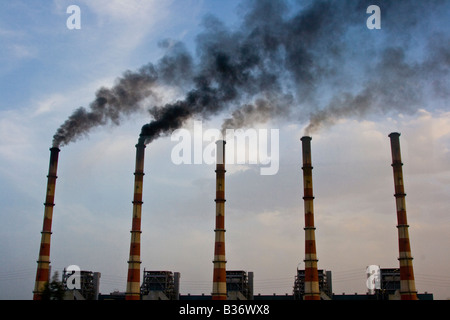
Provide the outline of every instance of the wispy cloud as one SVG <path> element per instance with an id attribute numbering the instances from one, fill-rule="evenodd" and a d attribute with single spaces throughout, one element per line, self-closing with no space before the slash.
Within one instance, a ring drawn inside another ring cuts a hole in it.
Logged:
<path id="1" fill-rule="evenodd" d="M 105 0 L 89 1 L 83 0 L 82 2 L 102 18 L 108 18 L 117 21 L 137 22 L 142 23 L 145 19 L 149 24 L 153 24 L 169 12 L 160 12 L 165 10 L 173 1 L 169 1 L 149 0 L 145 1 L 135 0 L 126 1 L 116 0 Z"/>
<path id="2" fill-rule="evenodd" d="M 155 29 L 162 21 L 170 15 L 169 7 L 173 1 L 160 1 L 156 0 L 142 1 L 134 0 L 130 1 L 108 0 L 89 1 L 83 0 L 81 3 L 92 12 L 95 14 L 95 22 L 98 27 L 103 28 L 104 32 L 109 32 L 110 40 L 124 51 L 131 51 L 143 41 L 147 35 Z"/>
<path id="3" fill-rule="evenodd" d="M 37 51 L 34 47 L 18 44 L 13 44 L 9 46 L 9 50 L 13 57 L 17 59 L 22 59 L 35 57 L 37 52 Z"/>

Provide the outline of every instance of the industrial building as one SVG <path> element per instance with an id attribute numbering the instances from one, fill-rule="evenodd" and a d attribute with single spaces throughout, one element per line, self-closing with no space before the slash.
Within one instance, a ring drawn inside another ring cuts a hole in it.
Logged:
<path id="1" fill-rule="evenodd" d="M 141 287 L 141 300 L 179 300 L 179 289 L 180 273 L 176 272 L 166 271 L 143 271 L 143 281 Z"/>
<path id="2" fill-rule="evenodd" d="M 400 289 L 400 270 L 397 268 L 391 268 L 387 269 L 383 267 L 380 271 L 380 287 L 375 289 L 375 295 L 386 301 L 389 297 L 393 298 Z"/>
<path id="3" fill-rule="evenodd" d="M 73 280 L 70 278 L 74 275 L 74 271 L 67 271 L 65 268 L 62 275 L 62 281 L 65 291 L 64 300 L 98 300 L 99 295 L 100 281 L 101 275 L 99 272 L 85 271 L 81 271 L 76 275 L 77 279 L 73 281 L 77 282 L 71 286 L 67 284 Z M 75 285 L 76 288 L 72 289 Z"/>
<path id="4" fill-rule="evenodd" d="M 318 274 L 319 290 L 321 294 L 321 299 L 326 300 L 330 300 L 332 295 L 332 271 L 318 270 Z M 297 274 L 295 278 L 293 293 L 294 300 L 303 300 L 305 293 L 305 270 L 297 270 Z"/>
<path id="5" fill-rule="evenodd" d="M 398 268 L 382 268 L 380 274 L 381 275 L 380 288 L 373 293 L 353 294 L 335 294 L 332 290 L 332 271 L 318 269 L 319 279 L 319 287 L 321 291 L 321 300 L 400 300 L 400 272 Z M 304 270 L 298 270 L 293 283 L 293 290 L 291 294 L 277 295 L 276 294 L 270 295 L 254 294 L 254 273 L 241 270 L 227 271 L 227 300 L 247 300 L 251 301 L 270 300 L 295 300 L 299 301 L 304 300 L 304 280 L 305 274 Z M 181 277 L 179 273 L 167 271 L 144 271 L 144 279 L 141 288 L 142 295 L 141 300 L 212 300 L 212 295 L 204 294 L 179 294 L 180 287 L 179 281 Z M 109 294 L 100 294 L 98 300 L 125 300 L 125 292 L 113 292 Z M 418 295 L 419 300 L 433 300 L 433 294 L 426 292 Z M 166 294 L 173 293 L 175 289 L 178 294 Z"/>
<path id="6" fill-rule="evenodd" d="M 253 300 L 253 272 L 237 271 L 230 271 L 226 270 L 226 282 L 227 286 L 228 300 Z"/>
<path id="7" fill-rule="evenodd" d="M 401 273 L 399 268 L 380 268 L 378 276 L 378 286 L 371 292 L 376 299 L 377 300 L 401 300 L 401 294 L 400 296 L 401 288 Z M 432 300 L 434 295 L 425 293 L 423 294 L 417 294 L 419 300 Z"/>

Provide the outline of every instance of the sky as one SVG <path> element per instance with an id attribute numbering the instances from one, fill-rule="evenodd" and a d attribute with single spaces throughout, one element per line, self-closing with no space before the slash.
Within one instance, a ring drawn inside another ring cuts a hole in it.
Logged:
<path id="1" fill-rule="evenodd" d="M 311 135 L 318 269 L 332 270 L 334 294 L 367 293 L 365 268 L 371 264 L 387 268 L 398 267 L 397 225 L 389 133 L 400 132 L 407 211 L 417 291 L 433 293 L 435 299 L 450 299 L 450 215 L 450 182 L 449 29 L 450 3 L 445 1 L 399 1 L 394 5 L 388 1 L 339 2 L 340 11 L 330 10 L 337 2 L 324 1 L 314 7 L 311 1 L 277 2 L 269 9 L 252 1 L 218 0 L 110 1 L 98 0 L 0 1 L 0 191 L 0 299 L 32 299 L 41 235 L 49 159 L 54 133 L 80 107 L 90 110 L 100 87 L 116 88 L 128 69 L 132 73 L 150 63 L 163 71 L 162 57 L 178 56 L 177 44 L 192 57 L 193 74 L 176 73 L 161 79 L 152 96 L 140 99 L 132 113 L 125 111 L 117 125 L 110 121 L 94 126 L 61 147 L 53 218 L 50 259 L 53 273 L 73 264 L 101 274 L 100 292 L 125 291 L 129 254 L 136 145 L 142 126 L 184 99 L 186 92 L 194 92 L 199 75 L 216 82 L 219 94 L 232 87 L 239 98 L 222 95 L 217 104 L 221 109 L 198 109 L 181 124 L 196 139 L 202 138 L 195 130 L 195 121 L 202 121 L 203 134 L 208 129 L 220 130 L 224 122 L 261 133 L 277 130 L 279 170 L 273 175 L 261 175 L 262 163 L 227 164 L 225 221 L 227 270 L 254 271 L 254 294 L 291 294 L 297 268 L 304 268 L 304 235 L 301 136 Z M 212 285 L 215 215 L 215 166 L 211 164 L 175 164 L 172 152 L 179 142 L 171 138 L 172 131 L 165 131 L 146 146 L 141 245 L 141 270 L 168 270 L 181 273 L 180 288 L 182 294 L 211 294 Z M 236 62 L 248 77 L 234 82 L 208 69 L 212 60 L 206 53 L 218 48 L 231 56 L 249 38 L 252 50 L 262 57 L 251 70 Z M 372 3 L 381 7 L 381 29 L 368 29 L 366 8 Z M 68 29 L 69 5 L 77 5 L 81 10 L 81 29 Z M 261 35 L 250 32 L 266 25 L 272 26 Z M 267 41 L 263 51 L 258 40 Z M 294 23 L 285 25 L 281 17 Z"/>

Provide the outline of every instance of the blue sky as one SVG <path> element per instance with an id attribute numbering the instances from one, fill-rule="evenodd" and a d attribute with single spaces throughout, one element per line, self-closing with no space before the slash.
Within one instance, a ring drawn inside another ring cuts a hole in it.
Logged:
<path id="1" fill-rule="evenodd" d="M 237 27 L 244 9 L 237 1 L 205 0 L 134 1 L 12 1 L 0 0 L 0 89 L 0 205 L 0 299 L 32 299 L 43 215 L 50 146 L 54 132 L 78 106 L 89 106 L 100 86 L 110 87 L 123 72 L 160 59 L 166 52 L 157 44 L 166 38 L 181 41 L 195 55 L 195 37 L 202 30 L 201 23 L 204 14 L 214 14 L 229 27 Z M 418 292 L 430 291 L 439 299 L 450 298 L 449 252 L 450 116 L 447 91 L 443 87 L 440 98 L 437 90 L 428 92 L 418 108 L 412 112 L 395 111 L 358 117 L 343 116 L 327 127 L 313 134 L 312 142 L 317 244 L 319 267 L 333 272 L 334 293 L 365 293 L 365 267 L 374 263 L 386 268 L 398 266 L 397 236 L 393 182 L 388 134 L 394 131 L 401 132 L 408 217 Z M 75 264 L 86 270 L 102 272 L 100 292 L 125 291 L 131 220 L 135 145 L 141 126 L 150 120 L 144 109 L 116 125 L 96 128 L 86 137 L 61 149 L 56 190 L 51 253 L 52 270 L 61 273 L 64 267 Z M 300 139 L 308 123 L 291 118 L 269 122 L 261 127 L 280 129 L 280 170 L 275 176 L 261 176 L 257 165 L 230 165 L 227 174 L 226 232 L 227 268 L 255 271 L 255 293 L 291 293 L 297 266 L 302 267 L 304 242 Z M 149 145 L 146 150 L 142 231 L 142 269 L 181 271 L 181 293 L 209 293 L 211 289 L 214 230 L 214 167 L 209 165 L 173 165 L 170 156 L 175 143 L 166 136 Z M 375 65 L 384 46 L 395 45 L 406 49 L 407 57 L 420 62 L 428 54 L 425 42 L 439 32 L 448 40 L 448 4 L 443 12 L 428 13 L 404 34 L 391 34 L 389 28 L 399 27 L 383 23 L 380 31 L 368 31 L 365 25 L 366 13 L 361 12 L 361 29 L 355 29 L 353 45 L 342 65 L 356 78 L 347 78 L 349 87 L 358 88 L 367 75 L 359 72 Z M 81 8 L 81 30 L 68 30 L 66 8 L 73 3 Z M 335 74 L 323 82 L 323 100 L 344 85 Z M 426 83 L 432 86 L 438 80 L 445 84 L 449 82 L 448 63 L 436 79 L 430 74 Z M 365 55 L 360 55 L 361 39 L 381 45 L 368 47 Z M 222 117 L 211 118 L 206 127 L 220 127 Z M 193 123 L 188 121 L 185 128 L 192 129 Z M 402 15 L 387 11 L 382 14 Z"/>

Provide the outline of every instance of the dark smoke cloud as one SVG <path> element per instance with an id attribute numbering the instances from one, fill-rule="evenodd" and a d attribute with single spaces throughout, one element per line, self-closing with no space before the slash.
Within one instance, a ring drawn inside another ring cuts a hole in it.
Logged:
<path id="1" fill-rule="evenodd" d="M 196 37 L 196 57 L 189 54 L 182 44 L 167 40 L 159 44 L 168 52 L 156 65 L 150 64 L 135 73 L 127 72 L 112 89 L 101 89 L 89 110 L 79 108 L 58 131 L 55 137 L 55 144 L 66 144 L 89 132 L 92 128 L 109 123 L 118 124 L 122 117 L 141 110 L 144 99 L 155 94 L 153 89 L 159 85 L 172 86 L 185 92 L 184 98 L 155 104 L 148 109 L 152 120 L 141 129 L 148 143 L 161 136 L 169 134 L 192 118 L 208 119 L 218 115 L 224 115 L 223 129 L 243 127 L 277 118 L 308 124 L 305 133 L 310 134 L 342 117 L 363 117 L 369 114 L 385 114 L 391 112 L 413 112 L 423 105 L 430 96 L 445 99 L 449 96 L 449 48 L 448 23 L 449 3 L 445 1 L 309 1 L 297 1 L 249 0 L 240 4 L 241 24 L 238 29 L 230 29 L 212 15 L 203 18 L 203 31 Z M 366 29 L 367 7 L 373 4 L 380 6 L 382 13 L 382 30 Z"/>
<path id="2" fill-rule="evenodd" d="M 333 124 L 336 120 L 349 117 L 362 118 L 368 114 L 387 114 L 392 111 L 399 112 L 413 112 L 421 108 L 433 107 L 426 105 L 428 99 L 427 92 L 431 93 L 434 97 L 439 97 L 446 101 L 450 95 L 450 85 L 448 76 L 450 72 L 450 46 L 435 46 L 431 44 L 429 47 L 433 47 L 433 55 L 428 56 L 425 60 L 419 63 L 408 63 L 403 49 L 397 47 L 385 49 L 381 56 L 381 60 L 375 67 L 374 75 L 365 81 L 363 89 L 355 94 L 345 92 L 334 96 L 325 109 L 311 113 L 310 122 L 305 130 L 305 134 L 312 134 L 322 128 Z"/>
<path id="3" fill-rule="evenodd" d="M 82 107 L 78 108 L 74 112 L 62 125 L 57 131 L 53 138 L 53 146 L 62 146 L 74 141 L 83 136 L 88 134 L 93 128 L 111 123 L 117 125 L 119 125 L 123 117 L 136 112 L 140 109 L 139 105 L 142 100 L 154 94 L 152 89 L 157 79 L 157 73 L 152 64 L 143 67 L 137 72 L 126 71 L 122 77 L 118 79 L 116 84 L 112 89 L 100 88 L 96 94 L 96 98 L 90 105 L 89 111 Z"/>

